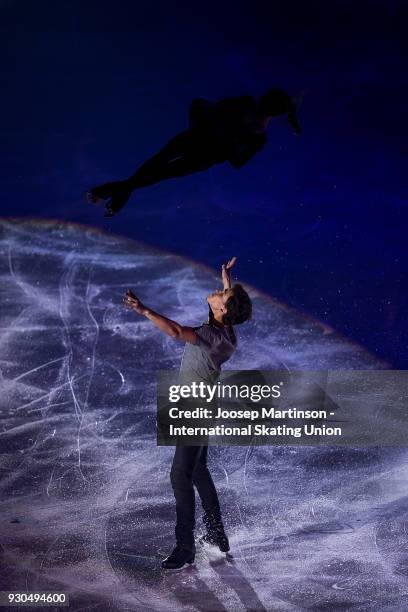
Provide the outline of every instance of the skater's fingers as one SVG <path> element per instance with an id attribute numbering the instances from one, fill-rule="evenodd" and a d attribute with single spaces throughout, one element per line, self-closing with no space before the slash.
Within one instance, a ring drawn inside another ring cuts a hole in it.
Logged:
<path id="1" fill-rule="evenodd" d="M 131 298 L 129 299 L 128 299 L 127 303 L 133 307 L 137 307 L 142 303 L 136 298 Z"/>
<path id="2" fill-rule="evenodd" d="M 222 270 L 229 271 L 235 264 L 237 259 L 238 258 L 234 256 L 234 257 L 230 259 L 227 263 L 228 264 L 224 264 L 222 268 L 224 269 Z"/>
<path id="3" fill-rule="evenodd" d="M 131 310 L 137 309 L 140 305 L 140 303 L 137 299 L 136 301 L 131 300 L 127 300 L 129 301 L 124 301 L 124 303 L 125 307 L 130 309 Z"/>

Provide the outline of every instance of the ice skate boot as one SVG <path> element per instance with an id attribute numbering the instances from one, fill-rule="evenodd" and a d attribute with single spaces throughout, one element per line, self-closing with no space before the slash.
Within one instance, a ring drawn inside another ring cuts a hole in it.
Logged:
<path id="1" fill-rule="evenodd" d="M 189 551 L 182 548 L 177 545 L 176 546 L 170 555 L 162 561 L 162 568 L 170 570 L 180 570 L 194 563 L 195 556 L 195 552 Z"/>

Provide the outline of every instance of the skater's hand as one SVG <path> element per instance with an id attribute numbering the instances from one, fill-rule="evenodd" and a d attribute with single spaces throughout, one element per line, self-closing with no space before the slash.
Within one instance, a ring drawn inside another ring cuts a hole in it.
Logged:
<path id="1" fill-rule="evenodd" d="M 144 315 L 147 309 L 143 304 L 132 291 L 128 289 L 123 300 L 125 305 L 125 307 L 129 308 L 133 310 L 140 315 Z"/>
<path id="2" fill-rule="evenodd" d="M 237 260 L 237 257 L 233 256 L 227 263 L 222 265 L 222 279 L 224 287 L 224 289 L 226 288 L 230 288 L 231 286 L 230 272 Z"/>
<path id="3" fill-rule="evenodd" d="M 222 267 L 223 271 L 225 269 L 227 272 L 230 271 L 235 264 L 237 260 L 237 257 L 233 256 L 227 263 L 228 264 L 223 264 Z"/>

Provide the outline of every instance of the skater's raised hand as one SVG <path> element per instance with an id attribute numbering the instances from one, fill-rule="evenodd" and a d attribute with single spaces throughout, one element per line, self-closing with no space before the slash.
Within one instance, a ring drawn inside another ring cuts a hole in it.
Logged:
<path id="1" fill-rule="evenodd" d="M 226 269 L 228 271 L 232 269 L 232 268 L 235 264 L 237 260 L 237 258 L 238 257 L 234 256 L 226 263 L 228 264 L 223 264 L 223 266 L 222 267 Z"/>
<path id="2" fill-rule="evenodd" d="M 128 289 L 123 300 L 126 307 L 131 309 L 135 311 L 135 312 L 139 314 L 144 315 L 147 309 L 143 304 L 132 291 Z"/>
<path id="3" fill-rule="evenodd" d="M 231 287 L 231 283 L 230 272 L 237 260 L 237 257 L 233 256 L 227 263 L 222 265 L 222 278 L 224 289 L 232 288 Z"/>

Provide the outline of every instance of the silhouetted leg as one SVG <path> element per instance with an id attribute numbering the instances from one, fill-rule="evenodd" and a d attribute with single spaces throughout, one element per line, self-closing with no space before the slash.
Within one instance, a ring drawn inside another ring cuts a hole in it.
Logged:
<path id="1" fill-rule="evenodd" d="M 154 156 L 145 162 L 128 180 L 132 188 L 138 188 L 145 187 L 164 180 L 188 175 L 200 171 L 206 170 L 217 162 L 215 156 L 210 154 L 208 144 L 193 131 L 187 130 L 182 132 L 172 139 Z"/>
<path id="2" fill-rule="evenodd" d="M 206 170 L 216 162 L 209 162 L 201 160 L 191 159 L 180 157 L 166 163 L 161 163 L 155 174 L 149 174 L 152 170 L 150 163 L 148 165 L 144 164 L 138 172 L 136 177 L 131 180 L 123 181 L 113 194 L 106 206 L 108 210 L 112 211 L 112 215 L 120 211 L 130 198 L 133 189 L 144 187 L 169 179 L 190 175 L 197 172 Z"/>
<path id="3" fill-rule="evenodd" d="M 188 175 L 205 170 L 215 164 L 225 160 L 218 155 L 216 151 L 211 151 L 211 143 L 207 142 L 196 130 L 185 130 L 172 139 L 155 155 L 145 162 L 127 179 L 120 181 L 112 181 L 93 188 L 88 193 L 88 200 L 94 203 L 98 203 L 102 200 L 110 198 L 106 205 L 107 211 L 107 216 L 112 216 L 121 210 L 129 199 L 134 189 L 142 188 L 169 179 Z"/>

